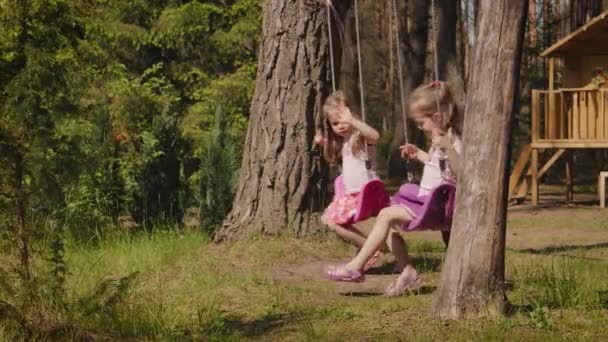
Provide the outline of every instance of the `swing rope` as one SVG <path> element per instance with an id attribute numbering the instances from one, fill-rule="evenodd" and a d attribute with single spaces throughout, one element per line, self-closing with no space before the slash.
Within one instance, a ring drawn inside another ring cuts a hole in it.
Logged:
<path id="1" fill-rule="evenodd" d="M 433 39 L 434 47 L 433 51 L 434 63 L 434 67 L 433 74 L 434 82 L 439 82 L 439 66 L 438 51 L 439 45 L 438 38 L 438 19 L 436 13 L 436 1 L 432 0 L 431 5 L 431 18 Z M 440 100 L 439 87 L 435 87 L 436 89 L 436 98 L 437 112 L 440 113 Z"/>
<path id="2" fill-rule="evenodd" d="M 362 60 L 359 25 L 358 0 L 355 0 L 355 20 L 356 32 L 358 63 L 359 85 L 360 93 L 361 109 L 362 121 L 366 124 L 365 96 L 362 67 Z M 339 17 L 331 1 L 332 0 L 325 0 L 327 11 L 327 23 L 330 54 L 330 62 L 332 86 L 333 91 L 336 92 L 336 86 L 333 44 L 333 32 L 331 22 L 331 16 L 332 12 L 339 21 Z M 369 158 L 369 145 L 364 142 L 365 150 L 365 163 L 368 170 L 372 168 L 372 165 Z M 337 29 L 341 29 L 340 24 Z"/>
<path id="3" fill-rule="evenodd" d="M 403 125 L 405 145 L 409 143 L 408 130 L 408 124 L 406 114 L 406 107 L 404 90 L 403 75 L 403 71 L 401 51 L 401 40 L 399 26 L 399 22 L 398 18 L 396 0 L 392 0 L 392 9 L 389 2 L 389 11 L 392 11 L 392 15 L 394 22 L 394 28 L 391 24 L 391 29 L 394 29 L 396 31 L 395 35 L 396 42 L 398 67 L 399 83 L 401 106 L 401 110 Z M 407 180 L 411 183 L 413 179 L 413 175 L 410 169 L 409 165 L 409 161 L 406 161 L 407 176 Z"/>
<path id="4" fill-rule="evenodd" d="M 431 0 L 431 14 L 432 30 L 434 46 L 433 52 L 434 62 L 434 80 L 433 82 L 435 90 L 436 98 L 436 105 L 437 113 L 440 113 L 441 109 L 440 99 L 439 80 L 439 65 L 438 50 L 439 46 L 438 25 L 439 25 L 438 18 L 436 14 L 436 0 Z M 439 166 L 443 178 L 445 176 L 447 157 L 443 148 L 439 148 L 440 153 Z"/>
<path id="5" fill-rule="evenodd" d="M 359 21 L 358 0 L 354 1 L 355 18 L 355 22 L 356 34 L 358 63 L 359 85 L 361 108 L 362 121 L 366 124 L 365 98 L 364 81 L 363 79 L 362 64 L 361 41 L 360 36 Z M 364 141 L 365 151 L 365 159 L 366 167 L 369 171 L 372 167 L 369 157 L 369 145 Z"/>
<path id="6" fill-rule="evenodd" d="M 334 93 L 336 91 L 335 68 L 334 64 L 334 60 L 333 37 L 332 39 L 333 33 L 331 21 L 331 0 L 327 0 L 326 3 L 327 20 L 328 36 L 329 41 L 330 63 L 331 71 L 332 89 Z"/>

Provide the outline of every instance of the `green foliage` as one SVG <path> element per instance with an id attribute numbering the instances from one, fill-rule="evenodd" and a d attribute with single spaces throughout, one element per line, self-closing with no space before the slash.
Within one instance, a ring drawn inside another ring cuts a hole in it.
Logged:
<path id="1" fill-rule="evenodd" d="M 226 133 L 226 127 L 227 123 L 221 107 L 218 107 L 216 113 L 216 121 L 215 126 L 211 134 L 212 135 L 206 150 L 203 155 L 201 165 L 201 182 L 200 180 L 201 194 L 200 208 L 203 229 L 208 233 L 212 233 L 222 221 L 225 216 L 231 208 L 234 196 L 238 166 L 235 152 L 236 150 L 235 145 Z"/>
<path id="2" fill-rule="evenodd" d="M 38 253 L 49 253 L 48 257 L 33 267 L 31 275 L 26 276 L 20 267 L 11 266 L 13 260 L 5 260 L 0 267 L 0 326 L 8 326 L 26 339 L 37 339 L 44 340 L 72 336 L 85 336 L 87 322 L 94 322 L 98 326 L 114 320 L 127 308 L 127 300 L 135 284 L 137 272 L 121 277 L 108 278 L 98 283 L 91 292 L 81 294 L 65 286 L 70 273 L 65 258 L 66 243 L 61 228 L 50 236 L 50 245 L 36 244 Z M 49 221 L 46 226 L 52 226 L 47 230 L 54 231 L 55 222 Z"/>
<path id="3" fill-rule="evenodd" d="M 120 182 L 124 185 L 120 202 L 123 209 L 140 220 L 166 215 L 171 218 L 177 212 L 181 187 L 179 155 L 181 141 L 177 133 L 177 110 L 179 99 L 174 88 L 161 73 L 162 64 L 157 64 L 148 69 L 139 77 L 132 79 L 122 78 L 109 85 L 112 102 L 109 108 L 115 131 L 124 136 L 124 140 L 117 142 L 117 160 Z"/>
<path id="4" fill-rule="evenodd" d="M 20 2 L 2 2 L 0 8 L 0 96 L 0 206 L 9 218 L 22 203 L 29 220 L 35 215 L 52 215 L 63 220 L 85 239 L 108 226 L 119 217 L 129 217 L 143 224 L 156 219 L 179 221 L 186 208 L 199 205 L 202 158 L 213 136 L 215 109 L 218 105 L 224 109 L 223 122 L 227 137 L 237 145 L 243 140 L 256 71 L 256 54 L 261 32 L 261 0 L 237 0 L 228 4 L 211 1 L 128 1 L 106 0 L 97 2 L 33 0 Z M 241 151 L 235 147 L 236 164 Z"/>
<path id="5" fill-rule="evenodd" d="M 104 322 L 110 332 L 123 329 L 114 319 L 129 310 L 125 302 L 136 275 L 108 278 L 86 293 L 78 293 L 65 284 L 71 276 L 64 258 L 66 246 L 63 233 L 82 242 L 115 235 L 117 228 L 164 227 L 161 221 L 179 222 L 187 208 L 201 207 L 203 183 L 206 202 L 204 227 L 211 227 L 221 221 L 231 206 L 240 152 L 236 145 L 243 141 L 256 71 L 256 54 L 261 32 L 261 0 L 239 0 L 227 2 L 172 0 L 128 1 L 46 0 L 0 1 L 0 228 L 0 301 L 1 339 L 6 325 L 18 329 L 28 338 L 51 338 L 50 331 L 58 326 L 64 335 L 75 328 Z M 224 178 L 215 178 L 204 171 L 205 166 Z M 217 106 L 224 108 L 220 116 L 215 114 Z M 88 338 L 76 332 L 76 339 Z"/>

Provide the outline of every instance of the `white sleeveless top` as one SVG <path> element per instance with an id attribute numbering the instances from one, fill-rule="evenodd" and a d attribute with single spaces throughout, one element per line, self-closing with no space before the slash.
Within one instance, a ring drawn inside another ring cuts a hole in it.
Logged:
<path id="1" fill-rule="evenodd" d="M 439 162 L 441 155 L 439 149 L 433 146 L 428 150 L 429 160 L 424 163 L 424 167 L 422 177 L 420 184 L 420 190 L 418 196 L 428 195 L 432 190 L 442 184 L 444 181 L 454 183 L 456 182 L 456 173 L 451 168 L 449 162 L 446 162 L 446 169 L 443 176 L 440 167 Z M 461 155 L 462 146 L 460 138 L 450 131 L 448 131 L 448 136 L 452 142 L 454 148 L 457 154 Z"/>
<path id="2" fill-rule="evenodd" d="M 371 180 L 377 178 L 376 174 L 373 167 L 369 170 L 366 168 L 365 155 L 366 153 L 365 148 L 356 155 L 353 155 L 352 150 L 353 143 L 359 136 L 359 132 L 352 134 L 348 140 L 344 142 L 341 153 L 342 159 L 342 175 L 346 193 L 351 194 L 360 192 L 365 184 Z M 369 146 L 369 160 L 373 162 L 373 146 Z"/>

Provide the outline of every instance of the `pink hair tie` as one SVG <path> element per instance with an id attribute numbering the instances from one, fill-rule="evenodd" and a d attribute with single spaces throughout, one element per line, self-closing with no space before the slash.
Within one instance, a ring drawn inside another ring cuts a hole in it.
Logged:
<path id="1" fill-rule="evenodd" d="M 435 80 L 431 82 L 430 85 L 432 87 L 439 87 L 441 83 L 441 81 L 437 80 Z"/>

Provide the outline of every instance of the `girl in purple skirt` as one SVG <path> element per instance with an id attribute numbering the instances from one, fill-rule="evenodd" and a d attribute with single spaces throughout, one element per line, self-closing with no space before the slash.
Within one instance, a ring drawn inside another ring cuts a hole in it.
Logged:
<path id="1" fill-rule="evenodd" d="M 386 289 L 385 294 L 391 296 L 401 295 L 407 290 L 419 284 L 419 277 L 411 259 L 408 255 L 404 240 L 395 228 L 407 229 L 408 225 L 417 217 L 433 189 L 445 183 L 455 184 L 461 150 L 460 129 L 456 126 L 458 113 L 451 93 L 445 82 L 437 81 L 418 87 L 411 95 L 409 101 L 409 116 L 425 134 L 432 138 L 432 146 L 427 153 L 410 143 L 400 147 L 402 159 L 418 161 L 424 164 L 423 174 L 420 185 L 406 184 L 391 198 L 391 205 L 380 212 L 372 230 L 358 254 L 349 263 L 328 266 L 325 273 L 331 280 L 340 281 L 359 282 L 364 281 L 364 265 L 386 241 L 394 255 L 398 266 L 402 269 L 401 276 Z"/>

